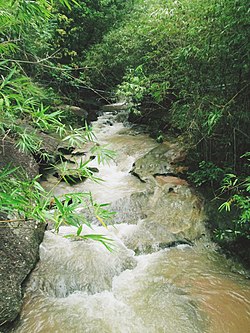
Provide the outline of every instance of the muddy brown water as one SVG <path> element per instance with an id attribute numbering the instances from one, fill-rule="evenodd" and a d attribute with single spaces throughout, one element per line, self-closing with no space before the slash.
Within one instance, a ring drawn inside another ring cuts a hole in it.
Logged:
<path id="1" fill-rule="evenodd" d="M 157 143 L 146 135 L 137 133 L 119 123 L 107 124 L 107 118 L 113 119 L 113 115 L 105 114 L 94 125 L 95 132 L 100 142 L 117 151 L 117 158 L 107 166 L 99 166 L 99 176 L 105 180 L 99 184 L 88 181 L 72 186 L 62 183 L 55 189 L 56 194 L 91 190 L 95 199 L 101 202 L 110 202 L 120 213 L 119 219 L 114 218 L 114 224 L 106 229 L 97 225 L 91 230 L 85 230 L 86 233 L 98 233 L 107 235 L 114 240 L 115 248 L 114 252 L 108 252 L 99 242 L 83 241 L 72 241 L 62 236 L 72 233 L 72 227 L 62 227 L 59 235 L 55 235 L 52 231 L 47 231 L 40 247 L 40 261 L 31 275 L 26 287 L 24 304 L 19 324 L 12 332 L 23 333 L 143 333 L 250 333 L 250 283 L 241 267 L 234 264 L 219 254 L 216 247 L 204 233 L 204 214 L 199 200 L 185 182 L 176 183 L 174 193 L 170 193 L 164 179 L 152 189 L 152 182 L 144 183 L 129 173 L 135 160 L 157 146 Z M 197 239 L 192 247 L 184 244 L 169 248 L 158 245 L 184 238 Z M 57 181 L 51 175 L 43 185 L 50 189 Z M 143 197 L 143 203 L 134 204 L 138 197 Z"/>

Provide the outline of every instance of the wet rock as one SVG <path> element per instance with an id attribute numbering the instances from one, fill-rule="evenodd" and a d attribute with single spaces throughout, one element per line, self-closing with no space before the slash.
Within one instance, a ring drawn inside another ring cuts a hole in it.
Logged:
<path id="1" fill-rule="evenodd" d="M 175 247 L 182 245 L 187 246 L 193 246 L 193 244 L 191 241 L 183 239 L 184 240 L 169 242 L 171 243 L 165 243 L 153 244 L 144 246 L 140 246 L 139 248 L 134 249 L 135 254 L 138 255 L 142 254 L 142 252 L 145 253 L 152 253 L 162 249 L 170 248 Z"/>
<path id="2" fill-rule="evenodd" d="M 33 220 L 20 223 L 1 223 L 0 228 L 0 256 L 1 260 L 0 271 L 0 331 L 5 331 L 7 327 L 18 315 L 21 309 L 22 303 L 22 287 L 23 283 L 35 265 L 39 258 L 38 252 L 39 250 L 39 245 L 42 240 L 45 225 L 36 224 Z M 0 219 L 2 220 L 7 218 L 2 214 L 0 214 Z"/>
<path id="3" fill-rule="evenodd" d="M 105 123 L 106 125 L 113 126 L 113 122 L 109 120 L 108 119 Z"/>
<path id="4" fill-rule="evenodd" d="M 148 202 L 150 194 L 148 191 L 144 191 L 146 192 L 139 192 L 133 193 L 129 196 L 124 197 L 111 204 L 110 209 L 111 211 L 115 211 L 116 213 L 115 218 L 115 222 L 118 223 L 123 223 L 125 222 L 129 224 L 136 224 L 139 219 L 142 219 L 147 217 L 147 211 L 146 209 Z"/>
<path id="5" fill-rule="evenodd" d="M 61 105 L 57 107 L 57 109 L 62 110 L 68 111 L 75 115 L 80 117 L 84 117 L 86 119 L 88 115 L 88 111 L 86 111 L 86 110 L 82 108 L 77 106 L 65 105 Z"/>
<path id="6" fill-rule="evenodd" d="M 158 184 L 160 185 L 171 184 L 175 186 L 180 185 L 185 186 L 189 186 L 188 182 L 185 180 L 178 177 L 170 176 L 168 176 L 156 175 L 155 178 Z M 171 190 L 168 192 L 172 192 Z"/>
<path id="7" fill-rule="evenodd" d="M 185 161 L 186 153 L 179 143 L 164 142 L 151 150 L 135 162 L 131 173 L 135 175 L 145 184 L 145 191 L 132 194 L 119 200 L 112 204 L 111 209 L 117 212 L 115 219 L 115 223 L 124 223 L 129 224 L 129 228 L 121 227 L 122 231 L 119 235 L 127 246 L 131 249 L 136 250 L 141 249 L 142 252 L 150 248 L 171 246 L 171 244 L 190 243 L 199 238 L 206 233 L 205 225 L 206 217 L 203 206 L 203 197 L 194 191 L 185 179 L 178 177 L 178 169 L 183 166 L 178 164 Z"/>
<path id="8" fill-rule="evenodd" d="M 203 198 L 196 193 L 185 181 L 176 177 L 166 178 L 169 181 L 159 184 L 156 182 L 145 191 L 138 193 L 134 193 L 128 197 L 123 198 L 112 204 L 111 209 L 117 212 L 115 219 L 115 223 L 122 223 L 116 225 L 118 236 L 124 242 L 127 247 L 138 252 L 148 252 L 149 249 L 154 250 L 157 248 L 172 246 L 172 244 L 189 244 L 203 236 L 206 232 L 205 226 L 206 218 L 203 205 Z"/>
<path id="9" fill-rule="evenodd" d="M 58 235 L 48 231 L 45 234 L 43 245 L 40 250 L 41 260 L 32 274 L 32 279 L 33 283 L 30 287 L 35 294 L 38 289 L 53 297 L 66 297 L 75 292 L 83 291 L 89 294 L 95 294 L 105 290 L 110 290 L 112 287 L 112 280 L 115 275 L 119 275 L 122 271 L 135 267 L 136 263 L 132 252 L 124 247 L 122 243 L 118 244 L 118 239 L 116 244 L 118 251 L 114 251 L 111 257 L 109 251 L 105 250 L 101 243 L 89 241 L 73 241 L 62 237 L 75 231 L 70 227 L 61 227 Z M 104 228 L 96 228 L 93 230 L 89 229 L 89 233 L 94 233 L 105 232 Z M 71 257 L 74 252 L 74 258 Z"/>
<path id="10" fill-rule="evenodd" d="M 178 173 L 180 165 L 176 165 L 176 161 L 179 161 L 179 157 L 183 155 L 183 151 L 179 148 L 178 144 L 171 144 L 167 142 L 163 142 L 165 143 L 159 145 L 151 150 L 145 155 L 137 160 L 134 164 L 131 173 L 139 178 L 140 180 L 145 181 L 154 175 L 167 175 L 171 174 L 174 175 Z"/>
<path id="11" fill-rule="evenodd" d="M 56 170 L 56 172 L 54 172 L 53 176 L 57 178 L 61 181 L 64 181 L 70 184 L 73 184 L 81 182 L 89 178 L 89 175 L 93 175 L 93 173 L 97 173 L 99 172 L 98 168 L 94 167 L 86 167 L 83 169 L 79 168 L 79 164 L 77 162 L 67 161 L 62 163 L 64 164 L 58 164 Z"/>
<path id="12" fill-rule="evenodd" d="M 60 158 L 60 161 L 64 162 L 68 162 L 70 164 L 76 164 L 76 162 L 73 156 L 71 155 L 70 155 L 64 154 L 66 155 L 62 155 Z"/>
<path id="13" fill-rule="evenodd" d="M 60 139 L 46 133 L 42 132 L 38 132 L 37 134 L 42 141 L 41 148 L 43 150 L 48 153 L 52 155 L 58 154 L 59 152 L 58 148 L 61 140 Z"/>
<path id="14" fill-rule="evenodd" d="M 39 245 L 42 240 L 43 236 L 44 225 L 38 225 L 33 221 L 18 223 L 0 222 L 0 256 L 1 260 L 0 269 L 0 332 L 5 332 L 10 323 L 17 317 L 20 311 L 22 303 L 22 284 L 35 265 L 38 259 L 38 251 Z M 27 175 L 21 170 L 17 177 L 26 179 L 27 176 L 31 178 L 35 177 L 38 173 L 39 167 L 32 155 L 22 153 L 15 148 L 14 143 L 5 139 L 0 146 L 0 169 L 10 165 L 13 167 L 22 167 Z M 0 221 L 7 220 L 7 215 L 0 212 Z"/>
<path id="15" fill-rule="evenodd" d="M 66 155 L 70 155 L 75 149 L 76 148 L 72 146 L 62 145 L 64 146 L 60 145 L 58 148 L 58 150 L 61 154 Z"/>
<path id="16" fill-rule="evenodd" d="M 44 169 L 49 166 L 48 165 L 56 163 L 56 162 L 62 155 L 60 151 L 58 149 L 60 141 L 60 139 L 43 132 L 36 132 L 37 135 L 41 140 L 40 152 L 36 153 L 34 156 L 36 160 L 40 167 L 40 172 L 38 173 L 43 173 L 43 169 Z"/>
<path id="17" fill-rule="evenodd" d="M 77 156 L 90 155 L 92 149 L 97 145 L 98 145 L 97 143 L 93 142 L 87 142 L 81 147 L 74 148 L 72 152 L 71 153 L 72 155 Z"/>
<path id="18" fill-rule="evenodd" d="M 173 241 L 188 240 L 192 241 L 198 238 L 205 233 L 205 222 L 206 218 L 203 206 L 203 198 L 199 196 L 190 188 L 184 185 L 175 185 L 167 183 L 165 185 L 156 187 L 154 193 L 150 198 L 147 209 L 148 209 L 148 216 L 144 224 L 142 225 L 151 227 L 151 222 L 155 222 L 155 229 L 152 230 L 152 234 L 156 237 L 158 242 L 163 243 L 168 239 Z"/>
<path id="19" fill-rule="evenodd" d="M 86 150 L 81 149 L 77 148 L 75 150 L 74 148 L 74 152 L 73 150 L 71 154 L 73 156 L 82 156 L 86 155 L 87 151 L 86 153 Z"/>
<path id="20" fill-rule="evenodd" d="M 119 102 L 117 103 L 109 104 L 102 106 L 102 111 L 105 112 L 110 112 L 115 111 L 124 110 L 128 109 L 128 106 L 126 102 Z"/>
<path id="21" fill-rule="evenodd" d="M 69 184 L 74 184 L 82 182 L 87 179 L 86 178 L 86 177 L 81 176 L 76 173 L 75 174 L 71 173 L 65 174 L 63 176 L 57 172 L 52 175 L 57 178 L 61 181 L 63 181 Z"/>
<path id="22" fill-rule="evenodd" d="M 1 141 L 0 150 L 0 169 L 1 169 L 9 165 L 11 166 L 9 167 L 23 167 L 29 177 L 32 178 L 36 176 L 38 174 L 39 170 L 38 164 L 36 162 L 33 156 L 29 154 L 26 154 L 21 152 L 15 147 L 14 143 L 9 140 L 3 140 L 5 141 Z M 21 177 L 21 172 L 20 175 Z"/>

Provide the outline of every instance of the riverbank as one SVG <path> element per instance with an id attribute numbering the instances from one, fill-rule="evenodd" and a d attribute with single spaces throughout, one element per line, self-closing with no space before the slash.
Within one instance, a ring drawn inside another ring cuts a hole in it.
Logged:
<path id="1" fill-rule="evenodd" d="M 0 288 L 1 292 L 0 303 L 0 332 L 7 332 L 9 327 L 21 311 L 23 294 L 23 284 L 30 273 L 34 268 L 39 258 L 39 246 L 43 238 L 45 225 L 33 220 L 27 221 L 21 220 L 15 220 L 19 218 L 13 214 L 13 218 L 7 216 L 7 213 L 0 213 L 0 255 L 1 259 L 0 276 Z M 39 167 L 32 155 L 23 154 L 18 151 L 11 142 L 6 141 L 2 141 L 0 148 L 0 169 L 10 166 L 13 167 L 22 167 L 26 174 L 24 177 L 31 179 L 38 175 Z M 17 177 L 21 178 L 21 171 Z"/>
<path id="2" fill-rule="evenodd" d="M 38 213 L 43 210 L 42 202 L 44 193 L 40 192 L 39 185 L 35 180 L 39 181 L 41 175 L 45 169 L 60 161 L 63 156 L 62 151 L 67 150 L 67 143 L 62 142 L 58 135 L 39 131 L 28 123 L 23 122 L 22 127 L 29 133 L 35 132 L 37 139 L 41 142 L 39 150 L 32 152 L 22 152 L 17 147 L 17 143 L 13 137 L 8 133 L 2 138 L 0 148 L 0 174 L 1 188 L 0 217 L 0 254 L 1 258 L 0 277 L 0 289 L 1 293 L 0 302 L 0 332 L 7 332 L 12 325 L 12 323 L 18 316 L 21 310 L 23 297 L 23 286 L 29 275 L 36 265 L 39 260 L 39 246 L 43 239 L 46 223 Z M 37 215 L 31 213 L 37 209 Z M 34 196 L 31 195 L 34 190 Z"/>

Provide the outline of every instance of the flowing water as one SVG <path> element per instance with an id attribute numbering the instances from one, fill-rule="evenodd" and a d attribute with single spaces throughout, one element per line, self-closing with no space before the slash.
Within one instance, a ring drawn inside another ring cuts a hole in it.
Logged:
<path id="1" fill-rule="evenodd" d="M 72 186 L 62 183 L 54 190 L 58 194 L 91 190 L 95 199 L 101 202 L 110 202 L 117 213 L 113 224 L 106 229 L 98 225 L 94 226 L 94 232 L 107 235 L 114 240 L 115 248 L 113 252 L 107 251 L 101 243 L 90 241 L 73 241 L 62 237 L 72 232 L 72 227 L 62 227 L 58 236 L 51 231 L 46 231 L 44 240 L 40 247 L 40 261 L 31 275 L 26 287 L 25 300 L 19 325 L 14 331 L 20 333 L 142 333 L 250 333 L 250 284 L 243 271 L 219 254 L 214 244 L 207 238 L 204 226 L 205 218 L 202 205 L 202 200 L 185 182 L 181 182 L 172 177 L 166 178 L 149 176 L 147 181 L 143 182 L 129 173 L 135 160 L 140 158 L 152 149 L 157 148 L 158 144 L 147 136 L 126 128 L 120 123 L 115 123 L 111 127 L 112 115 L 101 116 L 94 126 L 95 132 L 100 142 L 117 151 L 117 158 L 109 165 L 99 167 L 99 176 L 106 181 L 99 184 L 88 181 Z M 43 185 L 49 189 L 57 180 L 51 175 Z M 84 231 L 93 234 L 93 229 Z"/>

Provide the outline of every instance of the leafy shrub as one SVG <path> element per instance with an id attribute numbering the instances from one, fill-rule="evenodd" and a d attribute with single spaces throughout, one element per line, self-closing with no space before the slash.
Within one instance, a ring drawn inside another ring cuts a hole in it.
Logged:
<path id="1" fill-rule="evenodd" d="M 91 223 L 88 216 L 85 213 L 93 217 L 105 227 L 107 226 L 105 221 L 109 221 L 115 213 L 107 209 L 108 204 L 99 204 L 93 200 L 91 193 L 69 193 L 59 197 L 53 196 L 52 191 L 46 192 L 39 183 L 39 176 L 31 180 L 19 180 L 20 172 L 25 176 L 25 172 L 17 168 L 12 168 L 6 167 L 0 171 L 0 211 L 7 213 L 11 220 L 5 222 L 25 222 L 29 220 L 35 220 L 46 223 L 53 222 L 55 231 L 58 233 L 61 225 L 69 225 L 76 228 L 76 234 L 66 236 L 71 238 L 78 237 L 81 239 L 92 239 L 101 242 L 108 250 L 112 250 L 112 240 L 102 235 L 87 234 L 83 234 L 85 227 L 91 228 Z"/>
<path id="2" fill-rule="evenodd" d="M 143 1 L 137 0 L 130 15 L 125 17 L 122 24 L 105 35 L 101 43 L 93 46 L 87 54 L 84 63 L 86 69 L 82 75 L 95 88 L 107 89 L 118 84 L 119 95 L 128 95 L 131 99 L 134 90 L 134 100 L 139 98 L 140 102 L 145 98 L 160 104 L 170 116 L 164 118 L 174 130 L 185 134 L 187 138 L 197 146 L 201 160 L 210 161 L 216 164 L 222 160 L 235 168 L 241 169 L 240 157 L 246 150 L 249 143 L 249 138 L 247 134 L 250 122 L 249 111 L 249 65 L 250 54 L 248 46 L 249 26 L 248 14 L 249 8 L 247 0 L 223 0 L 217 3 L 212 3 L 208 0 L 182 1 Z M 143 68 L 143 76 L 137 73 L 137 68 Z M 141 107 L 140 112 L 144 113 Z"/>
<path id="3" fill-rule="evenodd" d="M 189 174 L 189 179 L 197 186 L 208 185 L 213 187 L 215 183 L 219 184 L 224 174 L 224 170 L 217 166 L 211 162 L 201 161 L 199 164 L 199 169 Z"/>
<path id="4" fill-rule="evenodd" d="M 237 176 L 234 174 L 226 174 L 222 181 L 221 195 L 227 195 L 227 200 L 222 203 L 219 208 L 219 211 L 223 211 L 229 212 L 234 211 L 233 226 L 225 229 L 226 230 L 218 230 L 216 235 L 218 239 L 223 239 L 236 240 L 242 237 L 245 238 L 250 239 L 250 176 Z M 250 157 L 250 154 L 249 153 L 242 155 Z M 248 162 L 248 167 L 250 166 Z M 250 159 L 247 160 L 250 161 Z"/>
<path id="5" fill-rule="evenodd" d="M 62 68 L 57 67 L 50 61 L 53 56 L 47 55 L 51 48 L 49 44 L 53 29 L 53 15 L 54 1 L 47 0 L 27 1 L 0 1 L 0 69 L 1 73 L 0 80 L 0 135 L 3 142 L 7 139 L 15 143 L 16 147 L 22 151 L 40 156 L 44 159 L 49 159 L 48 154 L 41 148 L 42 140 L 37 132 L 44 132 L 56 134 L 69 145 L 78 146 L 89 141 L 93 141 L 93 146 L 98 145 L 90 128 L 86 123 L 84 128 L 75 129 L 63 122 L 64 115 L 62 111 L 52 108 L 61 100 L 51 87 L 45 88 L 34 81 L 30 76 L 38 78 L 44 72 L 51 70 L 55 73 L 60 72 Z M 63 223 L 77 227 L 76 236 L 85 239 L 90 238 L 99 241 L 111 250 L 109 239 L 102 235 L 82 234 L 83 226 L 91 226 L 86 216 L 76 211 L 79 207 L 87 209 L 102 225 L 106 226 L 106 221 L 114 214 L 106 209 L 106 204 L 99 204 L 94 201 L 90 193 L 72 193 L 59 198 L 52 195 L 52 191 L 48 193 L 39 184 L 39 176 L 33 179 L 19 180 L 20 170 L 16 169 L 5 168 L 0 171 L 0 211 L 5 213 L 14 221 L 38 220 L 43 222 L 52 221 L 57 232 Z M 79 177 L 89 177 L 96 180 L 83 162 L 74 171 Z M 113 155 L 109 150 L 98 147 L 96 153 L 99 161 L 103 162 Z M 73 3 L 79 9 L 78 1 L 58 0 L 57 5 L 59 3 L 70 9 Z M 73 85 L 77 86 L 75 79 L 67 74 L 68 67 L 63 68 L 64 82 L 70 77 Z M 59 178 L 58 182 L 67 177 L 63 173 Z"/>

